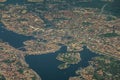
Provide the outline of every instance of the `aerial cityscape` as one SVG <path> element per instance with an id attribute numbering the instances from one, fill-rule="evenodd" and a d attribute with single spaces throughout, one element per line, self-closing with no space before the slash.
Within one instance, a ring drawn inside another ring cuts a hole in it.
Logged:
<path id="1" fill-rule="evenodd" d="M 120 78 L 120 9 L 119 0 L 0 0 L 0 80 L 119 80 Z"/>

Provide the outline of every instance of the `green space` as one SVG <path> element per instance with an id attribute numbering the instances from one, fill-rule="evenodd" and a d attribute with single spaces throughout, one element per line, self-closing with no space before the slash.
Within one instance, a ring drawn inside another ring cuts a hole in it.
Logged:
<path id="1" fill-rule="evenodd" d="M 70 67 L 70 65 L 66 63 L 62 63 L 64 64 L 61 64 L 57 67 L 60 69 L 66 69 Z"/>
<path id="2" fill-rule="evenodd" d="M 84 26 L 89 26 L 93 24 L 89 22 L 88 22 L 82 22 L 83 27 Z"/>
<path id="3" fill-rule="evenodd" d="M 55 58 L 57 59 L 68 64 L 77 64 L 80 60 L 80 58 L 79 53 L 62 53 L 64 54 L 60 54 Z M 76 57 L 77 54 L 79 58 Z"/>
<path id="4" fill-rule="evenodd" d="M 24 70 L 24 69 L 21 68 L 17 70 L 20 74 L 23 74 Z"/>
<path id="5" fill-rule="evenodd" d="M 115 33 L 108 33 L 99 35 L 101 37 L 115 37 L 120 36 L 119 34 Z"/>
<path id="6" fill-rule="evenodd" d="M 99 66 L 95 66 L 96 70 L 95 69 L 94 76 L 93 77 L 98 80 L 110 79 L 108 80 L 112 79 L 113 80 L 119 80 L 120 78 L 120 61 L 113 58 L 105 57 L 98 57 L 93 60 L 94 62 L 94 66 L 95 64 Z M 103 75 L 99 75 L 98 71 L 101 71 L 99 70 L 103 71 Z"/>
<path id="7" fill-rule="evenodd" d="M 6 59 L 8 60 L 3 60 L 3 62 L 8 64 L 11 63 L 15 62 L 15 60 L 14 60 Z"/>
<path id="8" fill-rule="evenodd" d="M 32 77 L 32 80 L 36 80 L 36 77 Z"/>
<path id="9" fill-rule="evenodd" d="M 0 80 L 6 80 L 4 76 L 0 74 Z"/>
<path id="10" fill-rule="evenodd" d="M 90 62 L 90 65 L 87 67 L 76 71 L 76 74 L 81 75 L 79 77 L 86 79 L 85 75 L 86 76 L 92 75 L 91 78 L 92 76 L 92 80 L 119 80 L 120 78 L 120 61 L 114 58 L 106 56 L 100 56 L 98 57 L 93 58 Z"/>
<path id="11" fill-rule="evenodd" d="M 108 16 L 106 19 L 106 21 L 111 21 L 116 19 L 116 17 L 112 16 Z"/>

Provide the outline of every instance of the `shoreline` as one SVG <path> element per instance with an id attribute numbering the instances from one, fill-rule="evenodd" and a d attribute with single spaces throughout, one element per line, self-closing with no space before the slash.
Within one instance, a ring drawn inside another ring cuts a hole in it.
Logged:
<path id="1" fill-rule="evenodd" d="M 32 71 L 32 73 L 34 73 L 37 79 L 37 80 L 42 80 L 41 77 L 33 69 L 29 68 Z M 25 66 L 29 67 L 29 64 L 26 62 L 25 57 L 26 55 L 24 55 L 23 59 L 20 59 L 24 61 L 22 62 Z M 24 63 L 23 62 L 24 62 Z"/>
<path id="2" fill-rule="evenodd" d="M 28 56 L 35 56 L 48 54 L 53 54 L 60 50 L 61 46 L 60 47 L 58 50 L 51 52 L 44 53 L 46 52 L 42 53 L 37 54 L 39 53 L 35 54 L 28 54 L 25 52 L 24 51 L 25 54 L 23 60 L 24 64 L 28 67 L 30 67 L 28 63 L 26 62 L 25 57 Z M 30 68 L 35 75 L 37 79 L 38 80 L 42 80 L 39 74 L 36 72 L 31 68 Z"/>
<path id="3" fill-rule="evenodd" d="M 102 55 L 114 58 L 118 60 L 120 60 L 120 58 L 114 55 L 108 53 L 104 53 L 97 51 L 93 50 L 89 47 L 87 45 L 87 47 L 90 51 L 102 56 Z"/>

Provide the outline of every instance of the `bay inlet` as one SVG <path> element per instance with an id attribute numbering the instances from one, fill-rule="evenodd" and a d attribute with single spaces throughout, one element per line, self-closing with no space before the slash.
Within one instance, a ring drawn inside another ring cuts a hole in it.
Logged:
<path id="1" fill-rule="evenodd" d="M 29 55 L 25 57 L 26 62 L 28 63 L 30 68 L 31 68 L 40 76 L 42 80 L 67 80 L 70 78 L 68 77 L 75 76 L 76 76 L 75 71 L 78 69 L 83 68 L 89 65 L 89 61 L 94 57 L 99 56 L 99 55 L 95 53 L 90 51 L 86 46 L 84 46 L 82 51 L 80 51 L 81 59 L 81 60 L 78 64 L 72 65 L 68 68 L 63 70 L 58 69 L 58 65 L 62 63 L 63 62 L 58 61 L 56 58 L 57 55 L 61 53 L 65 53 L 67 51 L 67 47 L 66 46 L 62 46 L 60 50 L 56 51 L 56 52 L 51 54 L 51 53 L 46 54 L 42 55 Z"/>

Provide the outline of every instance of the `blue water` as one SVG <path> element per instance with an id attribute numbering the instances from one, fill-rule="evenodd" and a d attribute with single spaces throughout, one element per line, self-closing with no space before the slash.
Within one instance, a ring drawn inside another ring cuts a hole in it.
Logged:
<path id="1" fill-rule="evenodd" d="M 57 68 L 59 64 L 63 63 L 59 61 L 56 59 L 56 56 L 64 51 L 65 53 L 66 51 L 66 46 L 62 46 L 62 48 L 58 51 L 54 53 L 41 55 L 34 55 L 26 56 L 25 58 L 27 63 L 29 64 L 30 68 L 31 68 L 38 73 L 38 74 L 42 79 L 43 80 L 68 80 L 70 76 L 74 76 L 76 75 L 75 72 L 77 69 L 85 67 L 89 65 L 88 61 L 89 61 L 94 57 L 99 55 L 92 52 L 84 46 L 82 51 L 80 52 L 81 58 L 81 60 L 78 64 L 72 65 L 67 69 L 63 70 L 60 70 Z"/>
<path id="2" fill-rule="evenodd" d="M 82 51 L 80 53 L 81 57 L 81 61 L 77 64 L 76 65 L 72 65 L 67 69 L 63 70 L 59 70 L 57 67 L 58 65 L 62 63 L 63 62 L 61 62 L 57 60 L 56 61 L 56 56 L 61 53 L 64 52 L 66 52 L 67 48 L 66 46 L 62 46 L 60 50 L 56 51 L 56 52 L 51 54 L 37 55 L 26 56 L 25 58 L 26 62 L 30 65 L 30 69 L 31 68 L 39 74 L 42 79 L 43 80 L 69 80 L 67 79 L 71 76 L 75 76 L 76 74 L 75 75 L 75 70 L 79 69 L 80 67 L 84 67 L 88 66 L 88 61 L 90 61 L 93 57 L 98 56 L 99 56 L 98 54 L 91 52 L 88 48 L 84 46 Z M 23 47 L 23 42 L 27 40 L 33 39 L 33 37 L 29 36 L 25 36 L 20 34 L 14 33 L 16 32 L 9 31 L 2 27 L 3 26 L 5 25 L 1 24 L 0 25 L 0 39 L 4 41 L 5 42 L 7 42 L 12 46 L 16 48 Z M 119 15 L 120 11 L 120 8 L 118 4 L 119 2 L 119 0 L 114 0 L 117 1 L 111 4 L 108 5 L 110 6 L 107 6 L 106 10 L 110 11 L 111 13 L 119 16 L 120 14 Z M 79 7 L 77 6 L 83 7 L 87 7 L 100 8 L 106 3 L 100 2 L 97 6 L 97 2 L 93 2 L 95 3 L 82 3 L 75 5 L 71 3 L 69 3 L 73 6 Z M 26 3 L 28 2 L 25 0 L 8 0 L 8 1 L 4 3 L 7 4 L 19 4 L 23 5 L 21 4 Z M 69 0 L 67 1 L 71 2 Z"/>
<path id="3" fill-rule="evenodd" d="M 9 43 L 12 47 L 19 48 L 24 46 L 23 43 L 24 41 L 34 39 L 34 37 L 30 36 L 23 36 L 25 35 L 14 33 L 16 32 L 8 31 L 8 30 L 4 28 L 4 25 L 0 23 L 0 39 L 5 42 Z"/>

